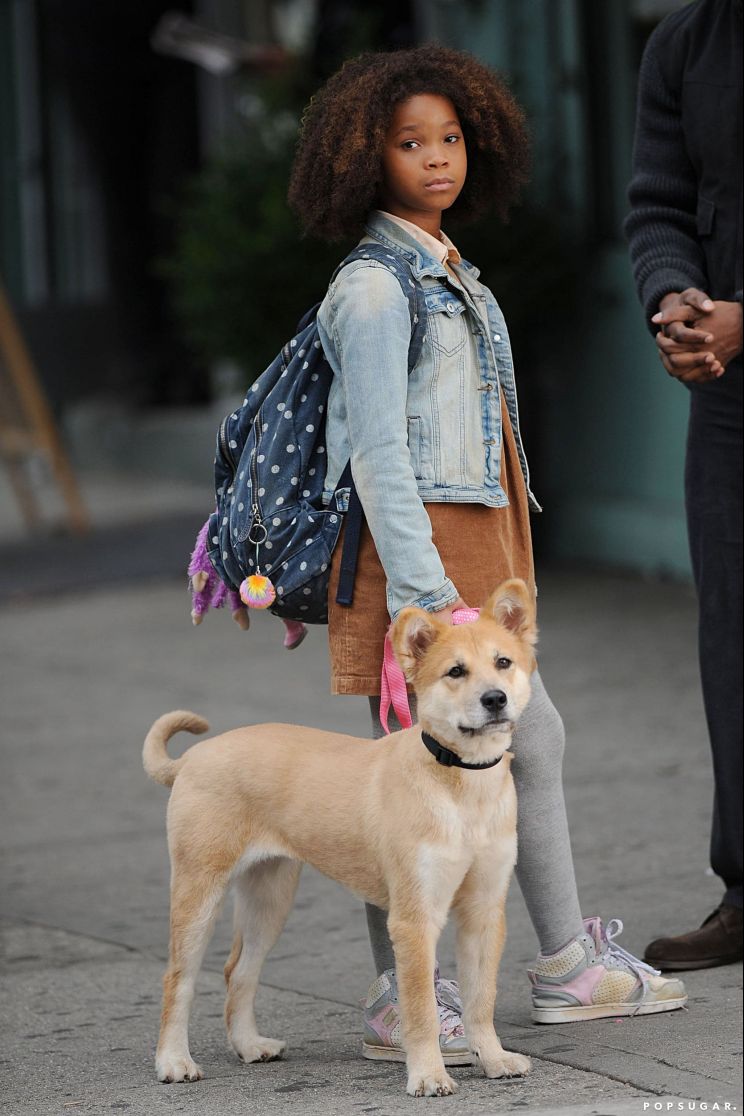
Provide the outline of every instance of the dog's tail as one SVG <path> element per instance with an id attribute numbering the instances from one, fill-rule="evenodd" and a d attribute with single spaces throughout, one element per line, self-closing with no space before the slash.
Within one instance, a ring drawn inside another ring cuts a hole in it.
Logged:
<path id="1" fill-rule="evenodd" d="M 185 756 L 175 759 L 170 759 L 167 754 L 167 743 L 174 734 L 183 730 L 196 734 L 200 734 L 208 731 L 209 725 L 205 719 L 192 712 L 180 710 L 165 714 L 156 720 L 149 731 L 145 740 L 143 750 L 143 765 L 148 776 L 157 782 L 167 786 L 172 785 L 184 761 Z"/>

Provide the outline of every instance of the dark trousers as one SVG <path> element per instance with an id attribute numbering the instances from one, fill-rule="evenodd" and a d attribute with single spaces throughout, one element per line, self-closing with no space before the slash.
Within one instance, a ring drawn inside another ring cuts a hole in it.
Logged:
<path id="1" fill-rule="evenodd" d="M 699 603 L 699 652 L 703 696 L 712 751 L 715 791 L 711 840 L 711 866 L 726 885 L 724 903 L 742 908 L 742 367 L 741 358 L 729 365 L 723 377 L 712 385 L 692 385 L 685 474 L 685 490 L 688 530 L 692 562 Z"/>

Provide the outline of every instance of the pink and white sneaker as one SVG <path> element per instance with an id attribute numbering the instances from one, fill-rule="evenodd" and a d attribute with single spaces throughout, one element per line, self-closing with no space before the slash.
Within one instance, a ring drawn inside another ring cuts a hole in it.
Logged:
<path id="1" fill-rule="evenodd" d="M 364 1029 L 363 1054 L 365 1058 L 375 1060 L 405 1061 L 406 1056 L 402 1044 L 397 982 L 394 968 L 382 973 L 370 986 L 364 1006 Z M 435 988 L 440 1026 L 439 1043 L 445 1065 L 473 1065 L 473 1057 L 464 1033 L 461 1017 L 461 1006 L 458 987 L 455 981 L 440 979 L 438 968 L 435 974 Z"/>
<path id="2" fill-rule="evenodd" d="M 598 917 L 584 919 L 585 931 L 553 955 L 539 955 L 534 970 L 528 971 L 532 987 L 532 1020 L 537 1023 L 552 1024 L 609 1017 L 642 1015 L 670 1011 L 683 1007 L 688 999 L 682 980 L 663 978 L 658 971 L 615 944 L 614 939 L 624 930 L 620 919 L 612 919 L 605 928 Z"/>

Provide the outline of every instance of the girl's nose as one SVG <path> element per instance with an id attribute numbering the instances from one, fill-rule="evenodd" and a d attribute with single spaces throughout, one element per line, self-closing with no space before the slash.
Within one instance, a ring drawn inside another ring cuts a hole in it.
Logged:
<path id="1" fill-rule="evenodd" d="M 432 168 L 436 167 L 440 167 L 448 165 L 448 159 L 444 153 L 436 152 L 432 152 L 427 159 L 427 165 Z"/>

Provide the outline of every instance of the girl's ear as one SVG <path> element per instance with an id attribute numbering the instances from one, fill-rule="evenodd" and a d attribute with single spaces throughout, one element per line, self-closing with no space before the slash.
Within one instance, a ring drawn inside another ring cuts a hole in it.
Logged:
<path id="1" fill-rule="evenodd" d="M 489 616 L 534 648 L 537 641 L 537 633 L 535 609 L 533 598 L 525 582 L 515 578 L 504 582 L 491 594 L 481 613 Z"/>
<path id="2" fill-rule="evenodd" d="M 443 626 L 431 613 L 416 607 L 404 608 L 398 615 L 391 629 L 391 640 L 394 652 L 407 681 L 412 682 L 428 649 L 436 639 Z"/>

